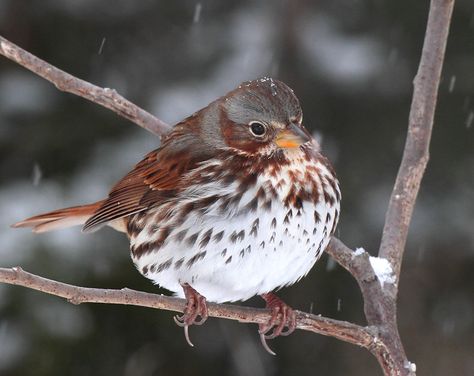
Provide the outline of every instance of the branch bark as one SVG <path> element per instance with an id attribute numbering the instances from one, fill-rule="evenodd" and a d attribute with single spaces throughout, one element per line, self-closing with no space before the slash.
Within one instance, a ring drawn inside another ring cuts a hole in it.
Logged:
<path id="1" fill-rule="evenodd" d="M 421 182 L 429 157 L 429 148 L 437 99 L 438 90 L 454 3 L 454 0 L 432 0 L 431 4 L 419 68 L 414 80 L 414 91 L 410 111 L 408 133 L 402 160 L 391 196 L 386 216 L 381 243 L 379 250 L 379 256 L 388 259 L 392 265 L 395 274 L 398 281 L 409 227 L 415 203 Z"/>
<path id="2" fill-rule="evenodd" d="M 171 128 L 169 125 L 137 106 L 120 95 L 113 89 L 100 87 L 75 77 L 70 74 L 59 69 L 35 56 L 4 38 L 0 36 L 0 54 L 26 68 L 50 82 L 54 84 L 59 90 L 77 95 L 111 110 L 156 135 L 161 136 L 167 133 Z"/>
<path id="3" fill-rule="evenodd" d="M 21 286 L 67 299 L 71 304 L 94 303 L 131 305 L 158 309 L 179 312 L 183 312 L 186 300 L 178 298 L 142 292 L 125 288 L 120 290 L 79 287 L 45 278 L 29 273 L 18 267 L 13 268 L 0 268 L 0 282 Z M 369 348 L 377 342 L 376 332 L 372 328 L 364 327 L 343 321 L 336 320 L 298 311 L 296 311 L 297 317 L 297 329 L 308 331 L 336 338 L 362 347 Z M 225 304 L 217 304 L 208 302 L 209 316 L 228 319 L 246 323 L 266 323 L 270 314 L 269 310 Z"/>
<path id="4" fill-rule="evenodd" d="M 377 359 L 385 375 L 415 376 L 416 367 L 407 360 L 397 328 L 396 307 L 400 271 L 408 230 L 420 184 L 428 161 L 429 147 L 439 84 L 454 0 L 431 0 L 428 21 L 419 69 L 414 81 L 414 92 L 410 112 L 408 133 L 402 160 L 388 207 L 379 253 L 379 257 L 387 259 L 392 267 L 396 282 L 383 287 L 371 265 L 368 252 L 355 253 L 336 238 L 332 239 L 326 251 L 357 280 L 363 296 L 365 314 L 368 326 L 361 326 L 297 311 L 297 328 L 333 337 L 368 349 Z M 158 136 L 166 134 L 171 129 L 168 125 L 124 98 L 111 89 L 101 88 L 79 79 L 57 68 L 34 56 L 0 36 L 0 53 L 54 84 L 58 89 L 78 95 L 107 108 Z M 119 290 L 96 289 L 74 286 L 36 276 L 17 268 L 0 268 L 0 282 L 22 286 L 65 298 L 74 304 L 87 303 L 127 304 L 181 312 L 184 308 L 184 300 L 125 289 Z M 209 315 L 249 323 L 262 323 L 268 321 L 269 311 L 232 305 L 209 303 Z"/>

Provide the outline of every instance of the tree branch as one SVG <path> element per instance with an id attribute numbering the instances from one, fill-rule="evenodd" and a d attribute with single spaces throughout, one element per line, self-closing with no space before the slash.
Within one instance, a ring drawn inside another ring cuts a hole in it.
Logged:
<path id="1" fill-rule="evenodd" d="M 0 268 L 0 282 L 24 287 L 67 299 L 71 304 L 94 303 L 131 305 L 158 309 L 179 312 L 183 312 L 186 300 L 178 298 L 142 292 L 125 288 L 120 290 L 112 289 L 85 288 L 51 280 L 29 273 L 18 267 L 12 268 Z M 297 329 L 308 331 L 336 338 L 369 349 L 377 342 L 377 337 L 372 328 L 364 327 L 346 322 L 323 317 L 299 311 L 296 311 L 297 317 Z M 209 317 L 223 318 L 242 322 L 259 324 L 268 322 L 270 315 L 270 310 L 224 304 L 217 304 L 208 302 Z"/>
<path id="2" fill-rule="evenodd" d="M 416 199 L 429 156 L 429 148 L 438 91 L 454 0 L 432 0 L 431 2 L 420 64 L 414 82 L 414 91 L 410 111 L 408 132 L 402 160 L 388 207 L 379 253 L 379 257 L 387 259 L 390 263 L 396 282 L 383 288 L 379 283 L 370 264 L 369 256 L 366 252 L 356 255 L 337 239 L 332 239 L 326 251 L 354 276 L 358 283 L 363 296 L 365 314 L 368 324 L 380 328 L 380 339 L 388 348 L 389 358 L 380 357 L 375 354 L 386 375 L 414 375 L 416 370 L 407 359 L 399 334 L 396 320 L 398 284 L 408 230 Z"/>
<path id="3" fill-rule="evenodd" d="M 30 70 L 55 85 L 59 90 L 77 95 L 111 110 L 158 136 L 165 134 L 171 129 L 169 125 L 129 101 L 120 95 L 113 89 L 99 87 L 88 82 L 75 77 L 59 69 L 31 54 L 4 38 L 0 36 L 0 54 Z"/>
<path id="4" fill-rule="evenodd" d="M 389 260 L 398 281 L 410 222 L 422 178 L 429 158 L 429 148 L 439 85 L 449 30 L 454 0 L 432 0 L 430 8 L 420 64 L 414 82 L 414 92 L 410 109 L 408 133 L 402 160 L 391 196 L 386 216 L 381 243 L 378 255 Z"/>

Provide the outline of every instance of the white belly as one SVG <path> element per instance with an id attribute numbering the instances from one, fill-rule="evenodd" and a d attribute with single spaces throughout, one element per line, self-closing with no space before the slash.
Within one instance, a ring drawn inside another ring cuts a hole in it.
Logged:
<path id="1" fill-rule="evenodd" d="M 181 284 L 188 283 L 209 301 L 218 302 L 242 300 L 275 290 L 276 288 L 292 284 L 307 274 L 324 250 L 337 220 L 339 206 L 326 203 L 321 190 L 321 199 L 316 205 L 309 201 L 303 201 L 301 209 L 285 207 L 282 198 L 286 196 L 289 188 L 284 186 L 277 191 L 280 199 L 272 201 L 271 209 L 263 209 L 261 201 L 255 210 L 243 210 L 256 195 L 258 189 L 269 180 L 263 175 L 254 188 L 244 194 L 235 209 L 223 214 L 218 208 L 223 203 L 219 200 L 214 203 L 202 214 L 197 217 L 194 211 L 177 228 L 172 228 L 166 242 L 155 252 L 149 252 L 138 257 L 132 257 L 139 271 L 159 285 L 175 293 L 179 296 L 183 296 Z M 132 247 L 150 234 L 150 229 L 147 225 L 137 236 L 131 238 Z M 177 235 L 186 229 L 186 236 L 182 239 Z M 226 188 L 230 192 L 236 188 L 231 186 Z M 328 185 L 331 195 L 336 195 Z M 167 222 L 159 224 L 166 227 Z M 215 192 L 215 186 L 209 192 Z"/>

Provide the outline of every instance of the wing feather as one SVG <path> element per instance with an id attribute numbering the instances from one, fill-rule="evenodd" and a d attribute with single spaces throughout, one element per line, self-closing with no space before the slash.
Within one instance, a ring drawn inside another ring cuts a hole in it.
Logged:
<path id="1" fill-rule="evenodd" d="M 205 149 L 199 141 L 193 125 L 197 119 L 192 117 L 175 127 L 172 133 L 166 137 L 160 148 L 149 153 L 123 178 L 112 188 L 108 197 L 94 214 L 88 219 L 83 228 L 85 232 L 93 231 L 112 220 L 136 214 L 175 196 L 180 190 L 183 176 L 196 167 L 198 163 L 210 158 L 210 151 Z"/>

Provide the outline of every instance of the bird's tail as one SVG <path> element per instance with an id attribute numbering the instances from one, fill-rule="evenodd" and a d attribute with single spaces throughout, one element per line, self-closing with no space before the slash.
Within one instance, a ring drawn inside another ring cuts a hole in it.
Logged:
<path id="1" fill-rule="evenodd" d="M 42 214 L 31 217 L 11 225 L 15 228 L 22 227 L 32 227 L 32 231 L 36 233 L 40 233 L 69 227 L 78 225 L 82 225 L 95 213 L 98 208 L 102 205 L 103 201 L 98 201 L 98 202 L 86 205 L 65 208 Z"/>

